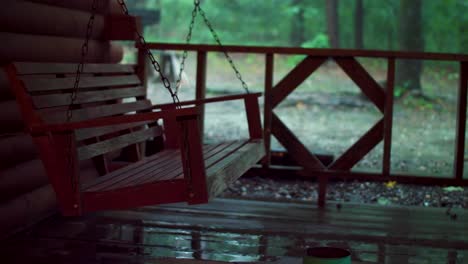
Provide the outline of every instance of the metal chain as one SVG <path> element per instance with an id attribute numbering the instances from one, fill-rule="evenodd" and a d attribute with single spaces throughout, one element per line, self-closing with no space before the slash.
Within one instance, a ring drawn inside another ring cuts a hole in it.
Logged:
<path id="1" fill-rule="evenodd" d="M 247 83 L 243 79 L 241 74 L 237 68 L 234 62 L 222 43 L 219 37 L 211 23 L 208 19 L 203 9 L 201 8 L 199 0 L 194 0 L 194 8 L 192 11 L 192 18 L 189 25 L 189 29 L 188 33 L 186 37 L 186 44 L 189 44 L 191 40 L 194 25 L 196 17 L 199 12 L 202 17 L 204 22 L 210 31 L 214 39 L 218 45 L 221 49 L 224 55 L 231 67 L 234 71 L 238 79 L 241 83 L 246 93 L 250 93 Z M 177 94 L 180 88 L 182 76 L 183 71 L 185 67 L 185 62 L 188 54 L 188 50 L 184 50 L 178 76 L 176 83 L 176 88 L 175 93 Z"/>
<path id="2" fill-rule="evenodd" d="M 74 87 L 70 96 L 70 103 L 67 110 L 67 122 L 71 121 L 73 114 L 72 109 L 73 111 L 73 105 L 77 98 L 78 93 L 81 74 L 83 73 L 85 61 L 89 50 L 89 41 L 91 37 L 96 13 L 98 0 L 94 0 L 92 4 L 92 8 L 91 15 L 88 21 L 85 38 L 85 42 L 82 44 L 80 61 L 77 67 L 75 80 Z"/>
<path id="3" fill-rule="evenodd" d="M 198 9 L 200 2 L 195 0 L 194 4 L 194 8 L 192 11 L 192 17 L 189 26 L 189 30 L 186 37 L 186 44 L 189 44 L 191 40 L 193 30 L 195 21 L 196 19 Z M 185 67 L 185 62 L 188 55 L 188 51 L 184 49 L 178 75 L 178 79 L 176 81 L 176 88 L 175 93 L 177 94 L 179 90 L 181 85 L 182 75 L 183 72 Z"/>
<path id="4" fill-rule="evenodd" d="M 137 36 L 139 42 L 141 46 L 147 54 L 155 71 L 159 74 L 164 86 L 170 93 L 174 103 L 176 104 L 176 108 L 180 109 L 181 107 L 177 92 L 177 86 L 175 91 L 172 90 L 171 85 L 167 77 L 163 73 L 160 65 L 149 48 L 148 47 L 144 38 L 135 25 L 134 30 Z M 188 150 L 189 141 L 188 136 L 188 129 L 186 125 L 182 123 L 182 132 L 184 136 L 182 144 L 183 144 L 185 151 L 185 157 L 183 161 L 182 161 L 186 171 L 186 177 L 188 182 L 192 183 L 192 176 L 189 164 L 190 158 L 190 154 Z M 123 12 L 128 16 L 130 16 L 129 12 L 124 0 L 116 0 L 120 5 Z M 193 198 L 193 188 L 191 183 L 188 187 L 190 198 Z M 178 82 L 180 86 L 180 78 Z"/>
<path id="5" fill-rule="evenodd" d="M 171 96 L 174 103 L 178 104 L 180 101 L 178 97 L 177 92 L 174 92 L 168 79 L 163 73 L 161 69 L 161 67 L 159 63 L 155 58 L 152 52 L 148 47 L 146 41 L 135 25 L 134 26 L 134 31 L 137 36 L 138 41 L 147 54 L 155 71 L 158 73 L 165 88 L 167 89 Z M 126 4 L 123 0 L 117 0 L 117 1 L 125 15 L 130 16 L 127 5 Z"/>
<path id="6" fill-rule="evenodd" d="M 74 85 L 73 89 L 70 95 L 70 103 L 68 106 L 66 114 L 66 121 L 67 123 L 71 121 L 73 117 L 73 107 L 78 95 L 81 75 L 83 73 L 85 61 L 89 51 L 89 41 L 92 35 L 95 18 L 98 6 L 98 0 L 93 0 L 90 19 L 89 18 L 86 30 L 85 40 L 81 48 L 81 54 L 80 61 L 77 67 Z M 76 175 L 74 174 L 75 166 L 74 168 L 75 163 L 73 159 L 72 151 L 74 151 L 72 148 L 74 138 L 70 137 L 68 143 L 67 149 L 68 155 L 68 164 L 71 171 L 70 175 Z M 78 187 L 80 180 L 80 174 L 78 173 L 75 177 L 71 176 L 71 183 L 72 189 L 75 193 Z M 75 205 L 76 208 L 79 205 Z"/>

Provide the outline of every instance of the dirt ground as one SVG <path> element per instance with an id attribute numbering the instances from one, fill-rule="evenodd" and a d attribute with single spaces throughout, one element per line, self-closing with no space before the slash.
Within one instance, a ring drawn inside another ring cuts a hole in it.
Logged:
<path id="1" fill-rule="evenodd" d="M 338 157 L 383 116 L 379 112 L 360 92 L 353 82 L 333 63 L 327 63 L 311 76 L 276 108 L 275 112 L 306 146 L 314 152 L 331 154 Z M 455 142 L 457 82 L 457 76 L 449 72 L 441 75 L 441 66 L 432 65 L 426 68 L 422 77 L 423 91 L 429 99 L 425 100 L 410 96 L 404 96 L 396 101 L 394 108 L 394 122 L 392 140 L 391 173 L 415 174 L 450 177 L 453 173 Z M 383 194 L 382 183 L 348 183 L 347 187 L 342 187 L 337 183 L 337 192 L 330 188 L 329 197 L 334 200 L 356 200 L 369 202 L 391 203 L 432 206 L 445 206 L 452 204 L 466 207 L 468 192 L 450 192 L 447 197 L 441 187 L 426 187 L 422 188 L 404 187 L 390 190 L 388 195 L 378 196 L 379 192 Z M 242 102 L 225 102 L 206 106 L 205 141 L 219 141 L 247 136 L 247 126 Z M 213 55 L 208 58 L 207 97 L 211 96 L 243 92 L 240 84 L 227 63 L 218 56 Z M 236 58 L 241 72 L 252 91 L 263 91 L 263 83 L 264 59 L 250 55 Z M 353 170 L 380 172 L 382 168 L 383 143 L 379 143 Z M 194 95 L 194 76 L 195 71 L 193 54 L 190 54 L 180 94 L 181 100 L 192 99 Z M 257 188 L 268 189 L 267 182 L 257 179 L 243 179 L 227 195 L 249 196 Z M 279 81 L 294 65 L 298 58 L 275 57 L 275 82 Z M 385 79 L 385 63 L 364 60 L 360 61 L 379 82 Z M 157 81 L 150 87 L 150 96 L 154 102 L 168 102 L 170 98 Z M 279 186 L 273 188 L 276 198 L 292 199 L 300 192 L 291 187 L 283 192 Z M 347 188 L 356 189 L 375 189 L 375 195 L 367 195 L 343 193 Z M 314 190 L 307 190 L 308 195 L 300 195 L 299 199 L 315 199 L 311 194 Z M 273 139 L 272 148 L 277 149 L 283 148 Z M 299 184 L 292 182 L 279 185 L 292 186 Z M 401 196 L 395 193 L 415 193 Z M 249 189 L 249 185 L 255 185 L 254 189 Z M 425 188 L 435 188 L 428 192 Z M 443 70 L 451 67 L 444 65 Z M 299 185 L 309 186 L 306 182 Z M 413 194 L 414 199 L 407 200 Z M 426 199 L 433 196 L 438 198 Z"/>

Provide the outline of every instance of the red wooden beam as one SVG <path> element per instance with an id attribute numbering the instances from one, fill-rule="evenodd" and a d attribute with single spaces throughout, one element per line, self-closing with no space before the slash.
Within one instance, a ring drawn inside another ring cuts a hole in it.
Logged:
<path id="1" fill-rule="evenodd" d="M 52 132 L 68 131 L 85 128 L 107 126 L 128 123 L 134 123 L 142 121 L 147 121 L 156 120 L 169 117 L 173 118 L 185 116 L 197 116 L 197 111 L 195 107 L 190 108 L 186 108 L 173 110 L 169 110 L 157 112 L 141 113 L 129 115 L 110 117 L 99 118 L 77 122 L 64 123 L 60 124 L 46 124 L 34 126 L 31 127 L 31 132 L 35 133 Z"/>
<path id="2" fill-rule="evenodd" d="M 277 83 L 272 92 L 272 108 L 276 107 L 280 103 L 293 91 L 308 77 L 328 59 L 325 57 L 316 57 L 308 56 L 284 77 L 281 81 Z"/>
<path id="3" fill-rule="evenodd" d="M 310 153 L 307 149 L 299 140 L 289 128 L 281 121 L 277 115 L 273 111 L 272 116 L 272 133 L 278 140 L 287 150 L 291 156 L 299 165 L 303 166 L 306 170 L 310 171 L 321 170 L 326 168 L 317 157 Z"/>
<path id="4" fill-rule="evenodd" d="M 207 203 L 209 196 L 207 191 L 206 174 L 201 142 L 200 140 L 201 136 L 199 132 L 198 123 L 198 119 L 190 119 L 188 120 L 183 120 L 179 123 L 181 127 L 180 142 L 181 151 L 184 174 L 184 180 L 186 181 L 188 189 L 188 195 L 187 200 L 189 204 Z"/>
<path id="5" fill-rule="evenodd" d="M 197 57 L 196 80 L 196 94 L 195 96 L 196 100 L 204 100 L 206 95 L 206 82 L 207 60 L 207 53 L 202 51 L 197 53 Z M 198 127 L 200 130 L 200 135 L 203 142 L 204 128 L 204 123 L 205 117 L 204 119 L 205 108 L 203 104 L 199 104 L 198 112 L 199 116 L 199 123 Z"/>
<path id="6" fill-rule="evenodd" d="M 161 109 L 167 106 L 173 106 L 173 105 L 177 106 L 198 105 L 202 104 L 211 103 L 221 102 L 235 100 L 243 99 L 247 97 L 260 97 L 262 93 L 250 93 L 248 94 L 238 94 L 234 95 L 222 96 L 197 100 L 183 101 L 179 103 L 175 104 L 174 103 L 162 104 L 155 105 L 154 104 L 153 109 Z"/>
<path id="7" fill-rule="evenodd" d="M 358 162 L 368 153 L 383 139 L 384 124 L 384 120 L 383 118 L 378 122 L 369 130 L 342 155 L 329 166 L 329 170 L 349 170 Z"/>
<path id="8" fill-rule="evenodd" d="M 387 78 L 386 97 L 384 113 L 384 138 L 383 161 L 383 165 L 382 169 L 383 171 L 383 175 L 387 176 L 390 174 L 391 164 L 391 152 L 392 138 L 393 116 L 394 91 L 395 69 L 395 59 L 392 58 L 388 60 L 387 71 Z"/>
<path id="9" fill-rule="evenodd" d="M 246 46 L 223 45 L 223 47 L 216 45 L 192 44 L 180 44 L 158 43 L 148 43 L 148 47 L 151 49 L 160 50 L 182 50 L 195 51 L 218 52 L 222 52 L 225 50 L 229 52 L 250 53 L 267 54 L 265 53 L 300 55 L 309 55 L 319 57 L 358 57 L 381 58 L 409 59 L 426 60 L 462 61 L 468 61 L 468 55 L 464 54 L 438 53 L 417 52 L 395 51 L 367 50 L 335 49 L 321 49 L 307 48 L 285 47 Z"/>
<path id="10" fill-rule="evenodd" d="M 334 58 L 337 63 L 344 71 L 348 75 L 367 97 L 371 100 L 382 113 L 384 112 L 385 104 L 385 94 L 382 88 L 366 70 L 355 58 L 349 57 L 338 57 Z"/>
<path id="11" fill-rule="evenodd" d="M 135 17 L 129 16 L 123 14 L 121 15 L 107 15 L 105 18 L 105 23 L 103 35 L 105 40 L 135 40 L 136 36 L 135 31 L 137 28 L 137 22 Z"/>
<path id="12" fill-rule="evenodd" d="M 271 162 L 271 133 L 272 113 L 273 109 L 272 104 L 272 90 L 273 86 L 274 64 L 274 54 L 268 53 L 265 57 L 265 82 L 264 111 L 264 136 L 263 134 L 265 149 L 265 156 L 262 162 L 263 166 L 267 169 Z"/>
<path id="13" fill-rule="evenodd" d="M 137 186 L 105 192 L 83 192 L 83 211 L 87 212 L 103 210 L 119 210 L 158 204 L 171 203 L 186 201 L 187 191 L 186 181 L 181 179 L 177 180 L 163 181 L 149 183 L 141 186 Z M 132 199 L 128 199 L 128 197 L 132 197 Z"/>
<path id="14" fill-rule="evenodd" d="M 263 133 L 261 125 L 261 120 L 259 108 L 258 98 L 256 97 L 246 97 L 244 100 L 248 124 L 249 133 L 250 139 L 261 139 L 263 135 Z"/>
<path id="15" fill-rule="evenodd" d="M 456 137 L 455 152 L 454 173 L 456 179 L 461 180 L 463 177 L 464 163 L 465 141 L 466 122 L 467 100 L 468 92 L 467 94 L 468 84 L 468 62 L 460 62 L 460 78 L 458 98 L 457 117 L 457 124 Z"/>

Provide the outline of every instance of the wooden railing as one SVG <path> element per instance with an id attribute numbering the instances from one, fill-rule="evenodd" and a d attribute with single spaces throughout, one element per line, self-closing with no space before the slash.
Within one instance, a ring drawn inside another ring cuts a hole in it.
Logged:
<path id="1" fill-rule="evenodd" d="M 468 79 L 468 55 L 457 54 L 360 50 L 314 49 L 302 48 L 270 47 L 240 46 L 224 46 L 224 50 L 231 52 L 264 54 L 265 58 L 264 117 L 264 137 L 267 155 L 263 162 L 263 169 L 273 170 L 270 164 L 270 148 L 271 136 L 274 135 L 285 148 L 290 156 L 305 170 L 307 175 L 318 177 L 319 181 L 319 205 L 324 206 L 327 180 L 331 178 L 343 177 L 351 179 L 380 180 L 395 180 L 401 182 L 424 184 L 455 185 L 468 185 L 468 179 L 463 179 Z M 390 162 L 392 139 L 395 69 L 395 62 L 399 59 L 454 61 L 459 63 L 460 78 L 458 96 L 456 136 L 453 174 L 446 177 L 391 174 Z M 314 154 L 313 155 L 304 145 L 273 111 L 277 106 L 307 78 L 326 61 L 330 59 L 334 60 L 339 66 L 354 82 L 382 114 L 381 118 L 359 139 L 339 157 L 326 167 Z M 205 92 L 207 52 L 223 52 L 223 47 L 212 45 L 197 45 L 149 43 L 148 48 L 159 50 L 185 50 L 197 52 L 197 74 L 196 93 L 197 99 L 203 99 Z M 381 141 L 384 141 L 382 171 L 378 173 L 355 172 L 350 169 L 355 165 Z M 301 55 L 308 56 L 294 68 L 281 80 L 277 84 L 273 83 L 274 54 Z M 387 77 L 385 89 L 375 80 L 357 60 L 358 57 L 386 59 L 387 63 Z M 282 172 L 292 172 L 293 170 L 286 169 Z"/>

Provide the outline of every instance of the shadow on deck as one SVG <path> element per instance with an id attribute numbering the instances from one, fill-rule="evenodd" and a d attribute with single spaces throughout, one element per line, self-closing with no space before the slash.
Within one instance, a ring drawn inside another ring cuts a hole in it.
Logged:
<path id="1" fill-rule="evenodd" d="M 330 203 L 326 209 L 320 210 L 313 205 L 304 204 L 222 199 L 217 199 L 206 205 L 188 207 L 182 204 L 154 207 L 147 207 L 130 211 L 106 212 L 92 214 L 79 218 L 65 218 L 54 216 L 9 239 L 1 246 L 2 263 L 161 263 L 157 258 L 166 257 L 227 261 L 279 261 L 283 263 L 301 263 L 300 258 L 290 258 L 286 261 L 276 258 L 282 256 L 301 257 L 306 247 L 328 245 L 352 249 L 354 263 L 438 263 L 468 263 L 468 214 L 460 208 L 457 212 L 458 217 L 455 221 L 445 214 L 445 209 L 429 208 L 385 207 L 345 204 L 341 210 L 337 210 L 335 204 Z"/>

